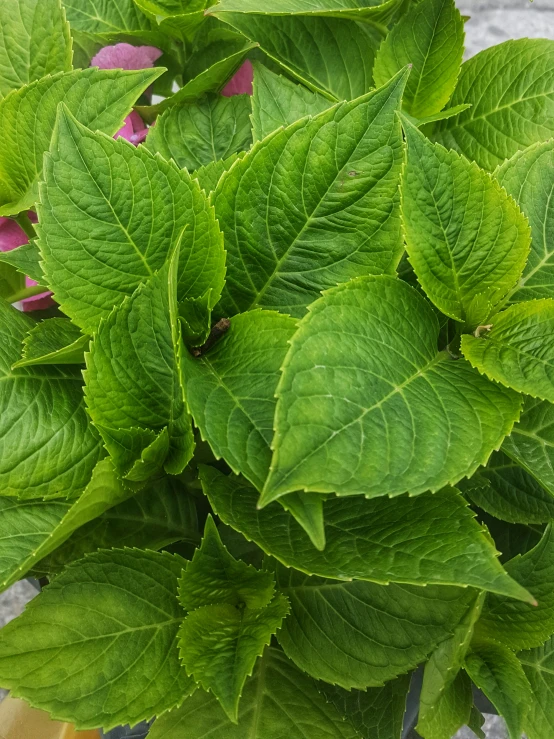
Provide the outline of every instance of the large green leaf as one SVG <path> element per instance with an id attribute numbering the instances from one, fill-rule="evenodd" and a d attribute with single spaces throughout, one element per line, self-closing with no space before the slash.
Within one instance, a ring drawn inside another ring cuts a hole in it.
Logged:
<path id="1" fill-rule="evenodd" d="M 504 594 L 532 602 L 531 598 L 523 588 L 507 578 L 497 560 L 495 549 L 457 492 L 451 489 L 418 497 L 403 496 L 392 501 L 387 498 L 365 499 L 359 496 L 347 499 L 333 497 L 325 501 L 325 520 L 327 544 L 323 552 L 314 548 L 308 536 L 297 522 L 284 511 L 275 506 L 256 510 L 257 491 L 241 478 L 224 475 L 211 467 L 201 467 L 201 478 L 203 487 L 214 509 L 224 522 L 234 528 L 285 565 L 309 574 L 341 580 L 359 579 L 382 583 L 399 582 L 418 585 L 433 584 L 467 585 Z M 390 557 L 393 548 L 398 556 Z"/>
<path id="2" fill-rule="evenodd" d="M 148 719 L 178 705 L 196 687 L 179 663 L 176 637 L 183 614 L 177 598 L 178 578 L 185 561 L 176 555 L 128 549 L 93 553 L 72 564 L 29 604 L 25 612 L 2 629 L 0 636 L 0 684 L 35 707 L 48 711 L 53 718 L 74 723 L 78 729 L 102 727 L 107 730 L 117 725 Z"/>
<path id="3" fill-rule="evenodd" d="M 231 314 L 259 307 L 273 308 L 296 315 L 302 315 L 321 290 L 361 274 L 393 272 L 400 258 L 402 247 L 399 213 L 398 187 L 403 157 L 402 134 L 397 116 L 406 74 L 395 77 L 387 86 L 353 102 L 338 105 L 312 119 L 304 119 L 256 144 L 220 181 L 212 197 L 228 251 L 228 273 L 220 311 Z"/>
<path id="4" fill-rule="evenodd" d="M 514 197 L 529 220 L 532 234 L 531 250 L 527 264 L 521 279 L 510 297 L 512 301 L 554 297 L 554 141 L 532 145 L 523 152 L 519 152 L 497 170 L 495 174 L 501 185 Z"/>
<path id="5" fill-rule="evenodd" d="M 337 287 L 312 304 L 291 341 L 278 390 L 272 467 L 262 495 L 263 505 L 290 491 L 301 490 L 342 495 L 363 494 L 368 497 L 435 491 L 473 473 L 501 443 L 519 416 L 521 397 L 485 379 L 464 360 L 455 360 L 446 352 L 437 352 L 439 325 L 433 309 L 418 292 L 403 281 L 386 276 L 361 278 Z"/>
<path id="6" fill-rule="evenodd" d="M 134 0 L 137 7 L 156 24 L 160 32 L 183 40 L 189 39 L 204 21 L 204 11 L 210 0 Z"/>
<path id="7" fill-rule="evenodd" d="M 0 490 L 3 496 L 16 496 L 20 498 L 61 497 L 76 493 L 88 484 L 94 466 L 103 454 L 99 438 L 91 428 L 84 408 L 81 373 L 76 367 L 35 367 L 12 369 L 12 365 L 20 358 L 21 346 L 26 334 L 35 324 L 32 319 L 0 300 L 0 382 L 2 389 L 0 396 L 0 436 L 2 450 L 0 456 Z"/>
<path id="8" fill-rule="evenodd" d="M 472 683 L 465 672 L 459 671 L 454 678 L 451 684 L 444 688 L 430 712 L 424 718 L 421 713 L 421 703 L 417 728 L 418 734 L 425 739 L 451 739 L 461 727 L 470 723 L 472 714 L 473 704 Z"/>
<path id="9" fill-rule="evenodd" d="M 416 667 L 442 641 L 448 637 L 466 609 L 473 592 L 463 589 L 433 586 L 423 587 L 404 586 L 396 584 L 384 585 L 359 581 L 344 582 L 308 576 L 295 570 L 279 566 L 277 572 L 277 587 L 290 600 L 291 610 L 277 636 L 286 653 L 302 670 L 315 677 L 347 689 L 381 685 L 385 682 Z"/>
<path id="10" fill-rule="evenodd" d="M 199 298 L 211 289 L 209 307 L 216 303 L 223 285 L 225 254 L 221 235 L 214 214 L 199 186 L 186 172 L 141 147 L 137 148 L 120 139 L 116 141 L 102 134 L 89 131 L 62 108 L 45 169 L 45 182 L 41 187 L 39 242 L 47 280 L 63 310 L 84 330 L 91 332 L 97 329 L 102 317 L 106 318 L 114 305 L 119 304 L 166 262 L 173 247 L 180 240 L 180 256 L 178 280 L 178 299 Z"/>
<path id="11" fill-rule="evenodd" d="M 252 676 L 246 683 L 239 709 L 238 724 L 234 725 L 226 715 L 215 697 L 199 689 L 178 708 L 155 721 L 147 739 L 208 739 L 280 739 L 284 737 L 308 739 L 360 739 L 356 730 L 343 719 L 343 715 L 319 693 L 316 682 L 303 673 L 278 649 L 268 647 L 257 664 Z"/>
<path id="12" fill-rule="evenodd" d="M 224 173 L 230 169 L 239 156 L 237 153 L 224 160 L 213 161 L 208 164 L 201 167 L 193 173 L 193 177 L 197 179 L 201 187 L 208 195 L 215 190 L 219 181 Z"/>
<path id="13" fill-rule="evenodd" d="M 531 687 L 531 698 L 524 724 L 525 733 L 528 739 L 548 739 L 554 735 L 554 706 L 551 698 L 554 693 L 554 635 L 542 646 L 532 650 L 521 652 L 518 656 Z"/>
<path id="14" fill-rule="evenodd" d="M 221 0 L 218 4 L 208 10 L 224 20 L 228 13 L 238 13 L 283 16 L 297 15 L 304 16 L 319 16 L 344 17 L 381 23 L 389 20 L 402 3 L 402 0 L 276 0 L 270 6 L 262 0 Z"/>
<path id="15" fill-rule="evenodd" d="M 146 147 L 153 152 L 159 152 L 166 160 L 173 159 L 179 167 L 192 171 L 213 161 L 227 158 L 232 154 L 248 149 L 252 141 L 251 126 L 249 118 L 251 107 L 249 95 L 236 95 L 229 97 L 209 97 L 197 103 L 173 107 L 157 119 L 155 126 L 151 128 L 146 140 Z"/>
<path id="16" fill-rule="evenodd" d="M 138 97 L 162 72 L 158 69 L 131 71 L 86 69 L 49 76 L 34 82 L 12 93 L 0 103 L 0 119 L 2 123 L 3 144 L 0 150 L 0 215 L 10 215 L 26 209 L 34 204 L 38 198 L 38 183 L 42 170 L 44 152 L 48 150 L 55 126 L 58 104 L 62 101 L 81 123 L 93 129 L 103 131 L 111 136 L 118 130 Z"/>
<path id="17" fill-rule="evenodd" d="M 90 337 L 81 333 L 80 329 L 65 318 L 52 318 L 36 324 L 29 332 L 23 342 L 23 352 L 22 357 L 13 367 L 56 364 L 84 364 L 84 352 L 88 348 Z"/>
<path id="18" fill-rule="evenodd" d="M 545 39 L 522 39 L 508 41 L 482 51 L 463 64 L 458 83 L 450 102 L 452 106 L 470 103 L 472 107 L 459 115 L 437 123 L 432 134 L 433 138 L 449 148 L 454 148 L 485 169 L 492 171 L 519 150 L 539 141 L 544 141 L 554 136 L 554 41 Z"/>
<path id="19" fill-rule="evenodd" d="M 382 85 L 407 64 L 413 65 L 403 99 L 403 107 L 407 113 L 417 118 L 424 118 L 440 112 L 453 93 L 459 73 L 464 49 L 464 23 L 453 0 L 424 0 L 413 6 L 392 29 L 380 47 L 375 62 L 373 73 L 376 85 Z"/>
<path id="20" fill-rule="evenodd" d="M 118 470 L 132 480 L 144 480 L 162 468 L 170 474 L 180 474 L 193 456 L 194 442 L 191 421 L 186 409 L 180 371 L 182 346 L 177 303 L 177 270 L 179 255 L 178 248 L 169 262 L 111 313 L 101 324 L 86 357 L 85 394 L 88 413 L 101 434 Z"/>
<path id="21" fill-rule="evenodd" d="M 149 21 L 137 8 L 132 0 L 117 0 L 117 4 L 110 0 L 64 0 L 64 5 L 67 17 L 73 29 L 93 33 L 116 33 L 124 31 L 132 32 L 151 29 L 151 25 Z"/>
<path id="22" fill-rule="evenodd" d="M 68 24 L 60 0 L 11 0 L 0 5 L 0 26 L 2 30 L 0 37 L 0 100 L 12 90 L 17 89 L 33 81 L 58 72 L 69 72 L 72 68 L 72 47 Z"/>
<path id="23" fill-rule="evenodd" d="M 471 305 L 477 298 L 489 304 L 481 320 L 485 320 L 493 307 L 499 304 L 513 288 L 523 271 L 529 251 L 530 235 L 528 223 L 515 203 L 489 174 L 456 153 L 431 142 L 414 126 L 404 122 L 408 146 L 408 158 L 402 186 L 403 221 L 409 258 L 421 285 L 434 304 L 445 314 L 455 319 L 471 322 Z"/>

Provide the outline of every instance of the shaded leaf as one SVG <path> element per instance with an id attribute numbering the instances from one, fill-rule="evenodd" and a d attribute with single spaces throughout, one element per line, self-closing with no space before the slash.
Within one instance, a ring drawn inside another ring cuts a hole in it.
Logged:
<path id="1" fill-rule="evenodd" d="M 554 691 L 554 635 L 542 646 L 529 651 L 521 652 L 518 656 L 531 687 L 531 695 L 527 713 L 523 726 L 528 739 L 547 739 L 554 731 L 554 712 L 552 706 L 552 695 Z"/>

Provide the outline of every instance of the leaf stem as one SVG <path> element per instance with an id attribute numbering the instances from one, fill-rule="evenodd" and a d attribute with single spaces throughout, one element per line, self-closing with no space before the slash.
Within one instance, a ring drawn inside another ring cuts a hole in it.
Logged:
<path id="1" fill-rule="evenodd" d="M 25 287 L 6 298 L 6 302 L 13 303 L 29 298 L 34 297 L 43 293 L 48 292 L 48 288 L 44 286 L 38 285 L 33 286 Z"/>
<path id="2" fill-rule="evenodd" d="M 29 238 L 30 239 L 36 238 L 36 232 L 34 228 L 33 224 L 25 210 L 17 215 L 12 217 L 18 224 Z"/>

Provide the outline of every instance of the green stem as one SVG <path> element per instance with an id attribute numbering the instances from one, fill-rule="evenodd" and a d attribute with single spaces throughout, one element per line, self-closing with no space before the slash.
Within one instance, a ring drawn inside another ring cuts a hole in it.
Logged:
<path id="1" fill-rule="evenodd" d="M 48 288 L 40 285 L 23 288 L 10 296 L 6 298 L 7 302 L 12 303 L 18 302 L 25 299 L 29 298 L 48 292 Z"/>
<path id="2" fill-rule="evenodd" d="M 29 238 L 30 239 L 36 238 L 36 233 L 33 224 L 30 219 L 26 211 L 24 211 L 16 216 L 12 216 L 13 220 L 15 220 Z"/>

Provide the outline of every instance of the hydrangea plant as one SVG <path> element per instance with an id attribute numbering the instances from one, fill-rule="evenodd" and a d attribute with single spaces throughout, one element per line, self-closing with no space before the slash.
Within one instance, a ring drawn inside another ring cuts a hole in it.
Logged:
<path id="1" fill-rule="evenodd" d="M 425 739 L 448 739 L 465 723 L 481 736 L 482 717 L 473 702 L 472 684 L 481 689 L 507 721 L 510 738 L 551 739 L 554 734 L 554 299 L 554 40 L 510 40 L 463 62 L 464 20 L 452 0 L 224 0 L 212 8 L 207 0 L 7 0 L 0 3 L 0 572 L 2 590 L 24 577 L 39 577 L 44 589 L 0 634 L 0 686 L 80 730 L 153 720 L 149 739 L 399 739 L 411 674 L 424 664 L 417 732 Z"/>

